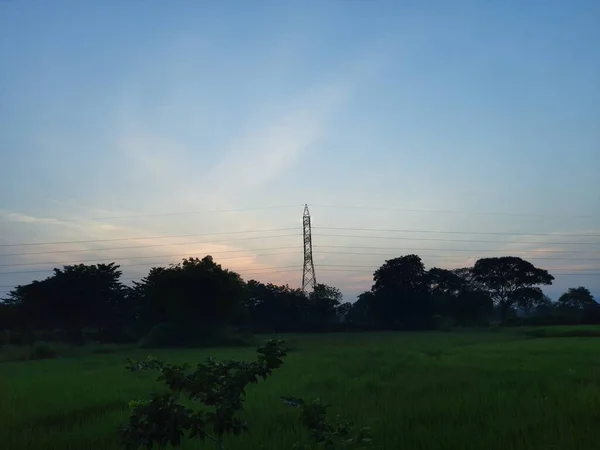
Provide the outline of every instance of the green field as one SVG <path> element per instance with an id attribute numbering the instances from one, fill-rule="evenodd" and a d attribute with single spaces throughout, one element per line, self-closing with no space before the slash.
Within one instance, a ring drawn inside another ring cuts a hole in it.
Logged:
<path id="1" fill-rule="evenodd" d="M 533 337 L 510 331 L 478 333 L 385 333 L 288 336 L 288 343 L 293 348 L 281 369 L 265 382 L 251 386 L 247 396 L 246 415 L 251 433 L 227 440 L 226 449 L 287 450 L 303 435 L 297 420 L 297 411 L 280 403 L 279 396 L 319 397 L 334 406 L 331 411 L 372 429 L 375 449 L 503 449 L 600 449 L 600 339 L 596 337 Z M 88 349 L 71 350 L 57 359 L 0 363 L 0 448 L 9 450 L 30 449 L 119 449 L 116 429 L 127 421 L 127 401 L 145 397 L 155 385 L 156 373 L 131 373 L 124 370 L 125 357 L 143 358 L 150 353 L 170 362 L 195 362 L 209 355 L 219 358 L 254 359 L 254 349 L 146 350 L 131 348 L 108 354 L 94 354 Z M 215 448 L 211 445 L 192 442 L 182 448 Z"/>

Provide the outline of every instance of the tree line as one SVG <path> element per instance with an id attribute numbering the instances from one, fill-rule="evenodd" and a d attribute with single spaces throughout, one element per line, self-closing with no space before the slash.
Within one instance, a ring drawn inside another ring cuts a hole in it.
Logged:
<path id="1" fill-rule="evenodd" d="M 167 267 L 153 267 L 145 277 L 128 287 L 121 280 L 122 273 L 117 264 L 70 265 L 55 269 L 48 278 L 15 287 L 0 304 L 0 327 L 15 345 L 44 339 L 83 343 L 86 339 L 107 342 L 142 341 L 149 345 L 195 345 L 246 333 L 324 332 L 328 331 L 449 329 L 455 326 L 483 326 L 493 322 L 506 323 L 554 324 L 600 323 L 600 306 L 585 287 L 571 288 L 554 303 L 543 293 L 540 286 L 552 284 L 554 278 L 547 270 L 536 267 L 528 261 L 512 256 L 479 259 L 472 267 L 453 269 L 432 268 L 427 271 L 419 255 L 410 254 L 387 260 L 374 272 L 372 288 L 361 294 L 354 303 L 343 302 L 342 293 L 335 287 L 318 283 L 310 293 L 288 286 L 243 279 L 239 274 L 216 263 L 212 257 L 188 258 Z"/>

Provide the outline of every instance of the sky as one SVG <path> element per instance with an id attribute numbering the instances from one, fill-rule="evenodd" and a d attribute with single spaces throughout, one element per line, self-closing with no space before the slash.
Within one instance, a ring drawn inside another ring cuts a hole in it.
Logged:
<path id="1" fill-rule="evenodd" d="M 586 286 L 600 299 L 600 7 L 599 1 L 438 1 L 406 2 L 377 0 L 237 1 L 51 1 L 0 0 L 0 298 L 16 285 L 47 277 L 53 267 L 74 263 L 119 262 L 126 282 L 143 277 L 152 266 L 174 263 L 184 257 L 211 254 L 217 262 L 247 278 L 300 287 L 302 276 L 302 214 L 305 203 L 310 207 L 317 281 L 339 287 L 348 301 L 371 286 L 373 271 L 387 259 L 416 252 L 428 267 L 454 268 L 472 265 L 479 257 L 512 255 L 522 257 L 551 272 L 557 280 L 544 290 L 554 299 L 569 287 Z"/>

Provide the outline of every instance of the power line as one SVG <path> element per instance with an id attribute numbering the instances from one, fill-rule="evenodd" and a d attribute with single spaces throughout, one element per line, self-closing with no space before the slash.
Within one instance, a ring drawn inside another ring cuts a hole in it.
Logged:
<path id="1" fill-rule="evenodd" d="M 5 256 L 23 256 L 32 255 L 73 253 L 92 252 L 105 251 L 129 249 L 139 249 L 159 247 L 169 246 L 197 244 L 224 243 L 243 241 L 261 239 L 270 239 L 283 237 L 300 236 L 300 233 L 288 233 L 288 234 L 269 236 L 248 237 L 233 239 L 219 240 L 199 241 L 172 243 L 153 244 L 137 246 L 117 247 L 113 247 L 92 249 L 70 250 L 47 251 L 39 252 L 12 253 L 4 254 L 0 254 L 0 257 Z"/>
<path id="2" fill-rule="evenodd" d="M 72 244 L 89 243 L 112 242 L 122 241 L 143 240 L 153 240 L 171 238 L 178 238 L 217 235 L 251 233 L 265 232 L 284 231 L 297 230 L 297 227 L 289 227 L 285 228 L 280 228 L 257 230 L 234 231 L 226 232 L 194 233 L 196 234 L 168 235 L 124 238 L 102 239 L 87 240 L 65 241 L 57 241 L 33 243 L 5 244 L 0 244 L 0 247 L 38 246 L 45 245 L 59 245 Z"/>
<path id="3" fill-rule="evenodd" d="M 88 262 L 113 262 L 116 258 L 104 258 L 100 259 L 96 258 L 82 260 L 60 261 L 36 262 L 9 264 L 0 264 L 0 267 L 27 266 L 43 264 L 59 264 L 63 265 L 68 264 L 76 264 Z M 213 256 L 226 253 L 238 253 L 252 251 L 268 251 L 273 250 L 294 249 L 298 246 L 289 246 L 285 247 L 275 247 L 246 250 L 248 249 L 213 252 L 208 252 Z M 144 256 L 118 257 L 118 259 L 126 260 L 147 259 L 169 257 L 181 258 L 190 256 L 187 254 L 177 253 L 179 254 L 156 255 Z M 243 257 L 259 256 L 255 254 Z"/>
<path id="4" fill-rule="evenodd" d="M 462 252 L 483 252 L 490 253 L 494 252 L 507 253 L 530 253 L 534 252 L 551 253 L 581 253 L 581 250 L 574 251 L 562 250 L 526 250 L 522 251 L 514 250 L 481 249 L 467 249 L 445 248 L 421 248 L 417 247 L 395 248 L 360 246 L 332 245 L 317 245 L 313 248 L 356 248 L 373 249 L 386 250 L 409 251 L 431 251 Z M 373 236 L 372 238 L 381 238 L 379 237 Z"/>
<path id="5" fill-rule="evenodd" d="M 283 237 L 299 236 L 299 233 L 289 233 L 280 235 L 266 236 L 245 237 L 235 239 L 182 242 L 129 246 L 86 249 L 45 251 L 37 252 L 5 253 L 0 256 L 21 256 L 51 254 L 80 253 L 105 251 L 139 249 L 170 246 L 197 244 L 220 243 L 234 242 L 261 239 L 271 239 Z M 516 242 L 493 240 L 440 239 L 436 238 L 421 238 L 390 236 L 369 236 L 355 235 L 333 234 L 315 234 L 315 236 L 345 238 L 384 239 L 419 241 L 427 241 L 450 242 L 459 243 L 463 242 L 474 243 L 500 243 L 509 245 L 514 244 L 563 245 L 577 245 L 600 246 L 600 243 L 580 242 Z M 415 250 L 429 250 L 427 249 L 415 248 Z M 152 239 L 150 238 L 134 238 L 137 239 Z M 455 249 L 443 249 L 449 251 Z M 350 246 L 343 246 L 349 249 Z M 560 252 L 570 252 L 568 251 L 557 251 Z"/>
<path id="6" fill-rule="evenodd" d="M 235 234 L 286 231 L 297 230 L 297 227 L 287 227 L 283 228 L 279 228 L 256 230 L 243 230 L 223 232 L 214 232 L 187 234 L 171 235 L 142 236 L 122 238 L 61 241 L 53 241 L 28 243 L 6 244 L 0 244 L 0 248 L 28 246 L 59 245 L 111 242 L 142 240 L 151 240 L 205 236 Z M 495 235 L 518 236 L 546 236 L 569 237 L 600 237 L 600 234 L 530 233 L 498 232 L 454 231 L 429 230 L 409 229 L 386 229 L 364 228 L 339 227 L 312 226 L 313 229 L 348 231 L 389 232 L 417 233 L 455 234 L 478 235 Z M 573 243 L 553 243 L 566 245 L 573 244 L 584 244 L 586 243 L 575 242 Z M 505 242 L 503 241 L 477 241 L 480 242 Z M 409 238 L 415 240 L 425 240 L 421 238 Z M 598 245 L 595 242 L 591 245 Z"/>
<path id="7" fill-rule="evenodd" d="M 315 248 L 371 249 L 374 250 L 383 250 L 387 253 L 365 252 L 337 251 L 318 252 L 322 255 L 345 255 L 395 257 L 398 251 L 429 250 L 452 251 L 461 251 L 472 252 L 472 255 L 433 255 L 429 254 L 421 255 L 424 258 L 478 258 L 482 257 L 474 254 L 478 252 L 498 252 L 505 253 L 501 250 L 480 250 L 458 249 L 429 249 L 359 246 L 331 245 L 316 246 Z M 0 264 L 0 267 L 16 267 L 42 265 L 64 265 L 84 263 L 98 263 L 115 262 L 116 259 L 127 260 L 134 260 L 160 258 L 180 258 L 189 257 L 189 254 L 170 254 L 143 256 L 128 256 L 116 258 L 101 258 L 83 259 L 64 261 L 51 261 L 22 263 Z M 286 246 L 284 247 L 272 247 L 256 249 L 230 250 L 214 252 L 210 252 L 212 256 L 217 256 L 222 254 L 237 253 L 252 251 L 268 251 L 285 250 L 299 248 L 296 246 Z M 526 258 L 533 260 L 562 260 L 585 261 L 600 261 L 600 258 L 570 257 L 556 257 L 533 256 Z M 286 254 L 292 254 L 303 253 L 299 249 L 298 251 L 279 253 L 267 253 L 251 254 L 247 256 L 236 257 L 233 259 L 263 256 L 270 256 Z M 52 270 L 52 268 L 39 269 L 41 270 L 23 271 L 0 272 L 0 275 L 23 273 L 37 273 Z M 154 263 L 143 263 L 140 265 L 156 264 L 168 264 L 172 262 L 160 262 Z M 120 264 L 121 267 L 139 266 L 140 264 Z M 232 258 L 219 258 L 219 260 L 227 260 Z M 554 252 L 563 253 L 563 251 L 551 251 Z M 517 250 L 510 253 L 519 253 Z M 551 252 L 545 250 L 542 252 Z"/>
<path id="8" fill-rule="evenodd" d="M 153 262 L 149 262 L 129 264 L 118 264 L 120 268 L 127 267 L 155 266 L 161 266 L 175 264 L 177 264 L 172 261 L 157 261 Z M 50 271 L 55 268 L 43 268 L 45 269 L 40 269 L 21 271 L 0 272 L 0 275 L 25 274 L 30 273 L 40 273 Z M 292 252 L 273 253 L 261 254 L 251 255 L 253 256 L 273 256 L 280 255 L 299 254 L 302 252 L 296 251 Z M 220 258 L 220 261 L 227 260 L 237 259 L 241 259 L 248 258 L 245 256 L 240 256 L 238 257 L 224 258 Z"/>
<path id="9" fill-rule="evenodd" d="M 152 217 L 180 216 L 185 215 L 208 214 L 227 212 L 239 212 L 265 210 L 295 208 L 303 207 L 301 205 L 284 205 L 280 206 L 273 206 L 259 207 L 243 208 L 221 209 L 203 210 L 179 212 L 155 213 L 134 214 L 117 216 L 102 216 L 86 218 L 82 217 L 76 218 L 46 218 L 46 220 L 50 220 L 55 223 L 58 222 L 77 222 L 86 221 L 107 220 Z M 6 221 L 9 219 L 4 219 L 0 218 L 0 221 Z"/>
<path id="10" fill-rule="evenodd" d="M 218 209 L 206 210 L 202 210 L 181 212 L 153 213 L 119 216 L 111 216 L 95 217 L 87 219 L 83 218 L 77 219 L 74 220 L 101 220 L 124 219 L 130 218 L 151 217 L 178 216 L 185 215 L 208 214 L 227 212 L 235 212 L 256 211 L 263 210 L 284 209 L 301 207 L 301 205 L 284 205 L 280 206 L 255 207 L 247 208 Z"/>
<path id="11" fill-rule="evenodd" d="M 578 242 L 538 242 L 524 241 L 516 242 L 493 240 L 454 239 L 426 238 L 403 237 L 393 236 L 368 236 L 346 235 L 322 234 L 315 234 L 315 236 L 336 237 L 349 237 L 356 238 L 379 239 L 392 239 L 399 240 L 422 241 L 454 242 L 485 243 L 519 244 L 567 245 L 577 245 L 600 246 L 600 243 Z"/>
<path id="12" fill-rule="evenodd" d="M 288 265 L 286 266 L 276 266 L 269 268 L 252 269 L 240 270 L 233 270 L 241 275 L 249 274 L 247 275 L 257 275 L 274 273 L 285 272 L 293 272 L 297 271 L 297 265 Z M 140 277 L 128 277 L 124 278 L 120 278 L 121 281 L 127 281 L 140 280 Z M 3 285 L 5 286 L 0 286 L 0 288 L 11 288 L 15 285 Z M 277 270 L 271 270 L 275 268 Z M 281 269 L 287 269 L 285 270 L 279 270 Z"/>
<path id="13" fill-rule="evenodd" d="M 343 252 L 331 251 L 329 252 L 321 252 L 318 254 L 343 254 L 354 255 L 377 256 L 398 256 L 397 252 L 391 253 L 354 252 Z M 600 261 L 600 258 L 558 257 L 537 257 L 529 257 L 526 259 L 539 260 L 566 260 L 589 261 Z M 469 255 L 471 256 L 459 255 L 420 255 L 424 258 L 455 258 L 474 257 L 481 258 L 481 256 Z M 347 248 L 354 248 L 359 249 L 363 248 L 367 249 L 371 249 L 394 250 L 394 248 L 371 247 L 351 246 L 319 246 L 322 247 Z"/>
<path id="14" fill-rule="evenodd" d="M 599 216 L 589 215 L 562 215 L 538 213 L 520 213 L 498 212 L 465 211 L 452 210 L 422 209 L 406 209 L 390 207 L 359 206 L 345 205 L 329 205 L 308 204 L 310 207 L 321 208 L 355 209 L 391 211 L 413 213 L 453 214 L 472 215 L 497 216 L 533 217 L 572 218 L 591 218 L 595 219 Z"/>
<path id="15" fill-rule="evenodd" d="M 600 276 L 600 272 L 591 273 L 583 272 L 574 272 L 570 273 L 561 273 L 558 275 L 563 276 Z M 348 272 L 364 272 L 364 269 L 323 269 L 321 268 L 318 270 L 323 271 Z"/>
<path id="16" fill-rule="evenodd" d="M 345 264 L 347 265 L 341 264 L 319 264 L 318 267 L 345 267 L 366 268 L 372 268 L 375 266 L 373 265 L 363 265 Z M 583 271 L 581 272 L 594 270 L 595 271 L 599 269 L 595 268 L 592 268 L 594 269 L 576 269 L 579 271 Z M 558 268 L 556 269 L 552 269 L 550 270 L 561 272 L 559 271 L 566 270 L 573 271 L 573 269 L 562 269 Z"/>
<path id="17" fill-rule="evenodd" d="M 430 230 L 404 229 L 386 229 L 364 228 L 338 227 L 312 226 L 313 229 L 343 230 L 352 231 L 388 232 L 420 233 L 454 234 L 483 235 L 496 235 L 519 236 L 548 236 L 571 237 L 600 237 L 600 234 L 582 234 L 566 233 L 568 234 L 560 233 L 527 233 L 505 232 L 486 232 L 464 231 L 452 231 Z"/>

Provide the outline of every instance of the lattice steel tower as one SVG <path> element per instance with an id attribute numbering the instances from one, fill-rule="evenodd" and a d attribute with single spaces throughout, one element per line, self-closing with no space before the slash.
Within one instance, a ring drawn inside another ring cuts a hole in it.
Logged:
<path id="1" fill-rule="evenodd" d="M 305 293 L 307 286 L 311 286 L 314 289 L 316 285 L 316 278 L 312 251 L 311 222 L 308 206 L 305 204 L 303 216 L 303 230 L 304 252 L 303 277 L 302 278 L 302 289 Z"/>

